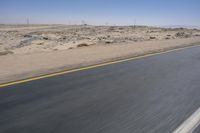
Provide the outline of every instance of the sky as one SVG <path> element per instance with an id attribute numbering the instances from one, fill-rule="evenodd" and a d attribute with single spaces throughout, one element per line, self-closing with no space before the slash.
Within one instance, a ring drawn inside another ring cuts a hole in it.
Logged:
<path id="1" fill-rule="evenodd" d="M 98 25 L 134 25 L 136 22 L 136 25 L 147 25 L 158 26 L 181 25 L 196 26 L 200 26 L 200 0 L 0 0 L 0 24 L 26 24 L 28 19 L 31 24 L 79 24 L 84 23 Z"/>

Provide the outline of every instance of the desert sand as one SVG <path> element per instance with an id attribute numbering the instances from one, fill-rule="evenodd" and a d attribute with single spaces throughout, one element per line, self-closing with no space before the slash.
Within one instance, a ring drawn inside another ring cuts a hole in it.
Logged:
<path id="1" fill-rule="evenodd" d="M 76 68 L 89 65 L 130 57 L 142 55 L 154 52 L 163 51 L 171 49 L 193 45 L 199 45 L 200 39 L 200 30 L 196 29 L 174 28 L 165 28 L 141 26 L 95 26 L 81 25 L 77 26 L 57 25 L 0 25 L 0 63 L 1 61 L 0 70 L 0 83 L 3 83 L 45 74 L 63 70 Z"/>

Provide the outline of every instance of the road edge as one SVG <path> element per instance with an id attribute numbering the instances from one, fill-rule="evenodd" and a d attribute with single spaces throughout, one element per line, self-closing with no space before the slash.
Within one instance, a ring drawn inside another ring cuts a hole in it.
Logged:
<path id="1" fill-rule="evenodd" d="M 24 78 L 21 78 L 14 80 L 2 83 L 0 83 L 0 88 L 17 84 L 19 84 L 36 80 L 47 78 L 51 77 L 65 74 L 74 72 L 86 70 L 109 65 L 114 64 L 125 62 L 127 61 L 139 59 L 153 56 L 167 53 L 181 50 L 194 47 L 199 47 L 200 45 L 199 43 L 193 43 L 189 44 L 185 44 L 185 45 L 171 47 L 158 50 L 154 50 L 138 55 L 129 55 L 121 57 L 118 57 L 101 61 L 97 62 L 93 62 L 89 64 L 77 66 L 69 67 L 63 67 L 52 70 L 48 70 L 46 73 L 42 73 L 37 75 Z M 51 73 L 48 71 L 52 71 Z"/>

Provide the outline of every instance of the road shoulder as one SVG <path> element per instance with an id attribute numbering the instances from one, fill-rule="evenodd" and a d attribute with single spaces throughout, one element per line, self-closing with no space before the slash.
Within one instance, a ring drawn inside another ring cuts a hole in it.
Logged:
<path id="1" fill-rule="evenodd" d="M 47 52 L 30 54 L 18 54 L 14 55 L 0 56 L 1 65 L 0 66 L 0 84 L 4 83 L 19 80 L 38 76 L 61 71 L 79 68 L 96 64 L 103 63 L 111 61 L 114 61 L 127 58 L 140 56 L 152 53 L 158 53 L 162 51 L 166 51 L 178 48 L 200 45 L 200 39 L 198 36 L 197 38 L 181 39 L 170 40 L 164 41 L 156 41 L 137 43 L 133 44 L 117 45 L 94 45 L 94 46 L 62 51 Z"/>

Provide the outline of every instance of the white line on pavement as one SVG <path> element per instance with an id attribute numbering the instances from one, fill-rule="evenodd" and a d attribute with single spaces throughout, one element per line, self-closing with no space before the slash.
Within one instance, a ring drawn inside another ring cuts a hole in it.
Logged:
<path id="1" fill-rule="evenodd" d="M 200 124 L 200 108 L 195 111 L 197 112 L 195 112 L 186 120 L 172 133 L 192 133 Z"/>

